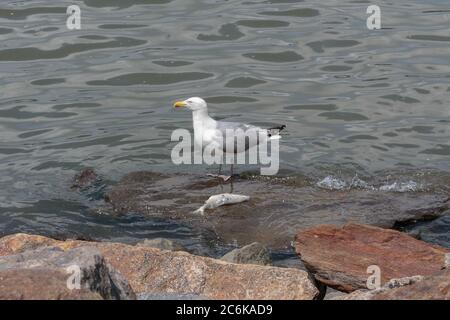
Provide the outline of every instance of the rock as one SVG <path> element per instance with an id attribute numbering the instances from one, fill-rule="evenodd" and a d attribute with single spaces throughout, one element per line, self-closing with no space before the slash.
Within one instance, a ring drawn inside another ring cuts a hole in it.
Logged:
<path id="1" fill-rule="evenodd" d="M 99 177 L 96 172 L 92 169 L 88 168 L 81 171 L 81 172 L 77 173 L 73 179 L 72 185 L 71 188 L 74 189 L 80 189 L 85 188 L 90 186 L 94 183 L 99 179 Z"/>
<path id="2" fill-rule="evenodd" d="M 25 251 L 21 253 L 0 257 L 0 278 L 5 281 L 0 281 L 0 298 L 9 299 L 126 299 L 135 299 L 136 297 L 125 279 L 107 264 L 96 248 L 83 247 L 65 251 L 56 247 L 44 247 L 39 249 Z M 75 276 L 76 270 L 80 271 L 80 289 L 69 289 L 67 283 L 71 275 Z"/>
<path id="3" fill-rule="evenodd" d="M 418 277 L 407 279 L 401 279 L 395 284 L 388 285 L 376 290 L 358 290 L 344 296 L 336 297 L 335 300 L 450 300 L 450 269 L 446 269 L 431 276 L 425 277 Z"/>
<path id="4" fill-rule="evenodd" d="M 100 294 L 85 288 L 78 290 L 68 290 L 66 283 L 68 274 L 60 270 L 36 269 L 12 269 L 0 271 L 0 299 L 3 300 L 99 300 L 103 299 Z"/>
<path id="5" fill-rule="evenodd" d="M 337 295 L 331 298 L 330 300 L 372 300 L 377 295 L 391 290 L 392 289 L 410 285 L 422 280 L 425 278 L 422 276 L 415 276 L 411 277 L 408 277 L 396 279 L 392 279 L 383 286 L 377 289 L 367 290 L 369 289 L 362 289 L 354 291 L 349 294 Z"/>
<path id="6" fill-rule="evenodd" d="M 146 239 L 143 241 L 136 244 L 137 246 L 150 247 L 151 247 L 163 250 L 176 251 L 188 251 L 183 246 L 171 240 L 163 238 L 155 238 L 153 239 Z"/>
<path id="7" fill-rule="evenodd" d="M 368 273 L 368 267 L 374 265 L 379 267 L 381 272 L 381 286 L 393 278 L 401 278 L 419 275 L 424 276 L 432 275 L 442 269 L 444 265 L 444 256 L 450 250 L 437 246 L 428 244 L 397 231 L 350 223 L 342 227 L 328 225 L 324 225 L 298 232 L 295 244 L 296 251 L 309 271 L 314 275 L 317 280 L 340 291 L 349 292 L 359 289 L 366 288 L 366 284 L 371 273 Z"/>
<path id="8" fill-rule="evenodd" d="M 291 257 L 288 257 L 284 259 L 278 255 L 276 255 L 275 261 L 272 261 L 272 265 L 277 267 L 292 268 L 298 269 L 302 270 L 307 271 L 307 270 L 302 261 L 295 255 L 295 258 Z"/>
<path id="9" fill-rule="evenodd" d="M 408 232 L 408 234 L 417 234 L 420 240 L 431 243 L 439 245 L 450 249 L 450 233 L 447 231 L 450 230 L 450 211 L 443 212 L 443 216 L 436 219 L 431 220 L 421 221 L 417 223 L 411 223 L 407 224 L 398 230 Z"/>
<path id="10" fill-rule="evenodd" d="M 327 287 L 325 295 L 323 300 L 339 300 L 346 296 L 350 295 L 339 291 L 333 289 L 333 288 Z M 358 292 L 356 291 L 355 291 L 353 292 Z"/>
<path id="11" fill-rule="evenodd" d="M 373 296 L 372 300 L 445 300 L 450 300 L 450 269 L 445 269 L 444 271 L 440 272 L 435 275 L 427 277 L 421 281 L 416 282 L 409 285 L 382 292 Z"/>
<path id="12" fill-rule="evenodd" d="M 249 177 L 245 179 L 235 178 L 233 182 L 233 193 L 249 195 L 251 200 L 235 206 L 222 206 L 203 217 L 192 213 L 199 208 L 209 196 L 228 191 L 226 185 L 221 189 L 220 182 L 214 179 L 186 174 L 173 175 L 150 172 L 134 172 L 125 176 L 113 187 L 106 192 L 106 200 L 111 207 L 111 213 L 126 214 L 130 212 L 155 217 L 180 220 L 185 224 L 206 230 L 213 230 L 224 243 L 236 243 L 240 246 L 257 241 L 272 249 L 289 248 L 290 243 L 297 232 L 323 223 L 328 224 L 342 225 L 349 222 L 355 222 L 388 228 L 392 228 L 399 221 L 408 221 L 441 216 L 449 206 L 448 196 L 430 192 L 385 192 L 367 189 L 357 189 L 334 191 L 324 190 L 301 179 L 295 179 L 271 177 Z"/>
<path id="13" fill-rule="evenodd" d="M 223 256 L 221 260 L 233 263 L 251 264 L 260 265 L 271 265 L 272 261 L 268 249 L 264 246 L 258 242 L 254 242 L 241 248 L 234 249 Z"/>
<path id="14" fill-rule="evenodd" d="M 205 298 L 197 295 L 185 294 L 162 293 L 161 294 L 151 293 L 143 293 L 138 295 L 137 300 L 205 300 Z"/>
<path id="15" fill-rule="evenodd" d="M 204 297 L 206 299 L 285 299 L 289 300 L 302 299 L 315 299 L 319 293 L 308 273 L 303 270 L 254 265 L 234 264 L 219 260 L 197 256 L 184 252 L 175 252 L 146 247 L 115 243 L 88 242 L 75 240 L 59 241 L 31 235 L 17 234 L 4 237 L 0 239 L 0 253 L 6 253 L 10 252 L 19 253 L 25 248 L 40 246 L 56 246 L 65 250 L 78 247 L 89 246 L 95 247 L 104 257 L 107 262 L 125 277 L 136 294 L 185 294 Z"/>
<path id="16" fill-rule="evenodd" d="M 450 253 L 447 253 L 445 256 L 445 260 L 444 267 L 446 268 L 450 268 Z"/>

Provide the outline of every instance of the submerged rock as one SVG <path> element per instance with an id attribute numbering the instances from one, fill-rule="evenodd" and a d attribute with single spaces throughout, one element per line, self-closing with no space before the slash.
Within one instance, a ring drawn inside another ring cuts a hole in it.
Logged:
<path id="1" fill-rule="evenodd" d="M 197 256 L 184 252 L 176 252 L 117 243 L 88 242 L 75 240 L 65 241 L 59 241 L 37 236 L 22 234 L 16 234 L 0 238 L 0 254 L 6 253 L 20 253 L 26 248 L 44 246 L 54 246 L 67 250 L 74 248 L 87 246 L 94 247 L 102 254 L 108 263 L 125 277 L 136 294 L 156 295 L 169 294 L 200 296 L 206 299 L 315 299 L 319 293 L 308 273 L 297 269 L 282 268 L 244 264 L 236 264 L 209 258 Z"/>
<path id="2" fill-rule="evenodd" d="M 253 264 L 260 265 L 271 265 L 272 261 L 268 249 L 264 246 L 258 242 L 254 242 L 241 248 L 234 249 L 223 256 L 221 260 L 233 263 Z"/>
<path id="3" fill-rule="evenodd" d="M 171 240 L 163 238 L 156 238 L 152 239 L 146 239 L 136 244 L 137 246 L 148 247 L 157 248 L 157 249 L 173 251 L 188 251 L 183 246 Z"/>
<path id="4" fill-rule="evenodd" d="M 78 248 L 66 251 L 56 247 L 45 247 L 0 257 L 0 299 L 77 299 L 135 299 L 136 297 L 126 280 L 116 271 L 109 266 L 101 255 L 96 249 L 87 247 Z M 79 288 L 69 288 L 68 283 L 75 285 L 75 282 L 70 281 L 70 275 L 76 280 L 76 272 L 79 272 Z"/>
<path id="5" fill-rule="evenodd" d="M 74 189 L 80 189 L 85 188 L 90 186 L 94 183 L 99 179 L 99 177 L 96 172 L 92 169 L 88 168 L 83 170 L 76 174 L 73 180 L 71 188 Z"/>
<path id="6" fill-rule="evenodd" d="M 289 248 L 294 235 L 299 231 L 320 224 L 329 224 L 342 225 L 348 222 L 355 222 L 387 228 L 392 228 L 398 221 L 409 221 L 438 217 L 449 208 L 448 196 L 431 192 L 384 192 L 377 190 L 365 190 L 357 189 L 329 191 L 296 179 L 268 177 L 249 177 L 245 179 L 236 178 L 233 182 L 233 193 L 250 195 L 250 200 L 235 206 L 225 206 L 214 209 L 214 214 L 203 217 L 191 213 L 203 204 L 205 197 L 227 191 L 231 184 L 220 185 L 219 180 L 185 174 L 171 175 L 144 171 L 131 173 L 125 176 L 106 193 L 106 200 L 112 207 L 111 211 L 118 214 L 137 213 L 148 216 L 175 219 L 181 219 L 188 224 L 214 231 L 223 242 L 241 245 L 257 241 L 271 248 Z"/>
<path id="7" fill-rule="evenodd" d="M 314 274 L 317 280 L 331 287 L 341 291 L 350 292 L 358 289 L 367 288 L 367 280 L 372 273 L 368 273 L 368 266 L 375 266 L 380 268 L 381 286 L 392 279 L 419 275 L 426 276 L 434 274 L 443 268 L 445 259 L 445 254 L 450 252 L 449 250 L 438 246 L 428 244 L 397 231 L 356 224 L 348 224 L 343 227 L 324 225 L 302 231 L 297 234 L 295 243 L 296 251 L 309 271 Z"/>

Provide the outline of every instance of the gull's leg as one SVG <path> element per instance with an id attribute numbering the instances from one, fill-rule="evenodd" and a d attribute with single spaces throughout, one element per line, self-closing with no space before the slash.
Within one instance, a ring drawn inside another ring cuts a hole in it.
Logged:
<path id="1" fill-rule="evenodd" d="M 233 164 L 231 164 L 231 166 L 230 173 L 231 171 L 230 176 L 233 177 Z"/>
<path id="2" fill-rule="evenodd" d="M 220 178 L 225 182 L 231 179 L 232 178 L 232 174 L 231 176 L 222 175 L 219 175 L 219 179 Z"/>
<path id="3" fill-rule="evenodd" d="M 207 176 L 214 177 L 214 178 L 218 178 L 225 182 L 229 180 L 232 177 L 230 176 L 226 176 L 221 174 L 222 164 L 219 164 L 219 170 L 217 175 L 211 174 L 207 174 Z"/>

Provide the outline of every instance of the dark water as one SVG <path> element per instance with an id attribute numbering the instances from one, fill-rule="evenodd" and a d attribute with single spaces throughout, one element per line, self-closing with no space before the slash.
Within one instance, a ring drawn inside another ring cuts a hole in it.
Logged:
<path id="1" fill-rule="evenodd" d="M 443 0 L 418 0 L 378 1 L 382 11 L 382 30 L 369 31 L 366 27 L 368 1 L 338 1 L 252 0 L 248 1 L 192 0 L 153 0 L 15 1 L 3 0 L 0 5 L 0 234 L 22 231 L 44 234 L 70 234 L 132 242 L 140 238 L 162 236 L 176 239 L 200 251 L 219 250 L 214 235 L 164 219 L 147 219 L 135 214 L 116 217 L 94 214 L 88 210 L 100 197 L 70 191 L 70 178 L 83 167 L 93 167 L 108 180 L 115 181 L 128 172 L 139 170 L 204 173 L 205 167 L 177 167 L 170 161 L 170 134 L 175 128 L 191 128 L 191 114 L 175 111 L 170 107 L 174 100 L 194 96 L 206 97 L 212 114 L 220 118 L 262 125 L 286 124 L 288 129 L 281 145 L 282 174 L 307 176 L 323 188 L 339 189 L 359 178 L 368 185 L 382 186 L 384 192 L 449 191 L 450 128 L 450 4 Z M 77 3 L 81 8 L 82 30 L 66 29 L 66 6 Z M 449 219 L 437 225 L 435 231 L 448 240 Z"/>

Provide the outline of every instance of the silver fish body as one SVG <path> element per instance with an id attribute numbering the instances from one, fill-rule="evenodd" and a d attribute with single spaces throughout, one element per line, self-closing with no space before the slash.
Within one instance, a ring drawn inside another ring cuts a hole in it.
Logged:
<path id="1" fill-rule="evenodd" d="M 204 214 L 205 209 L 213 209 L 221 206 L 224 205 L 240 203 L 246 201 L 247 201 L 251 198 L 249 196 L 236 194 L 224 193 L 222 194 L 214 195 L 209 198 L 205 203 L 205 204 L 193 213 L 197 213 Z"/>

